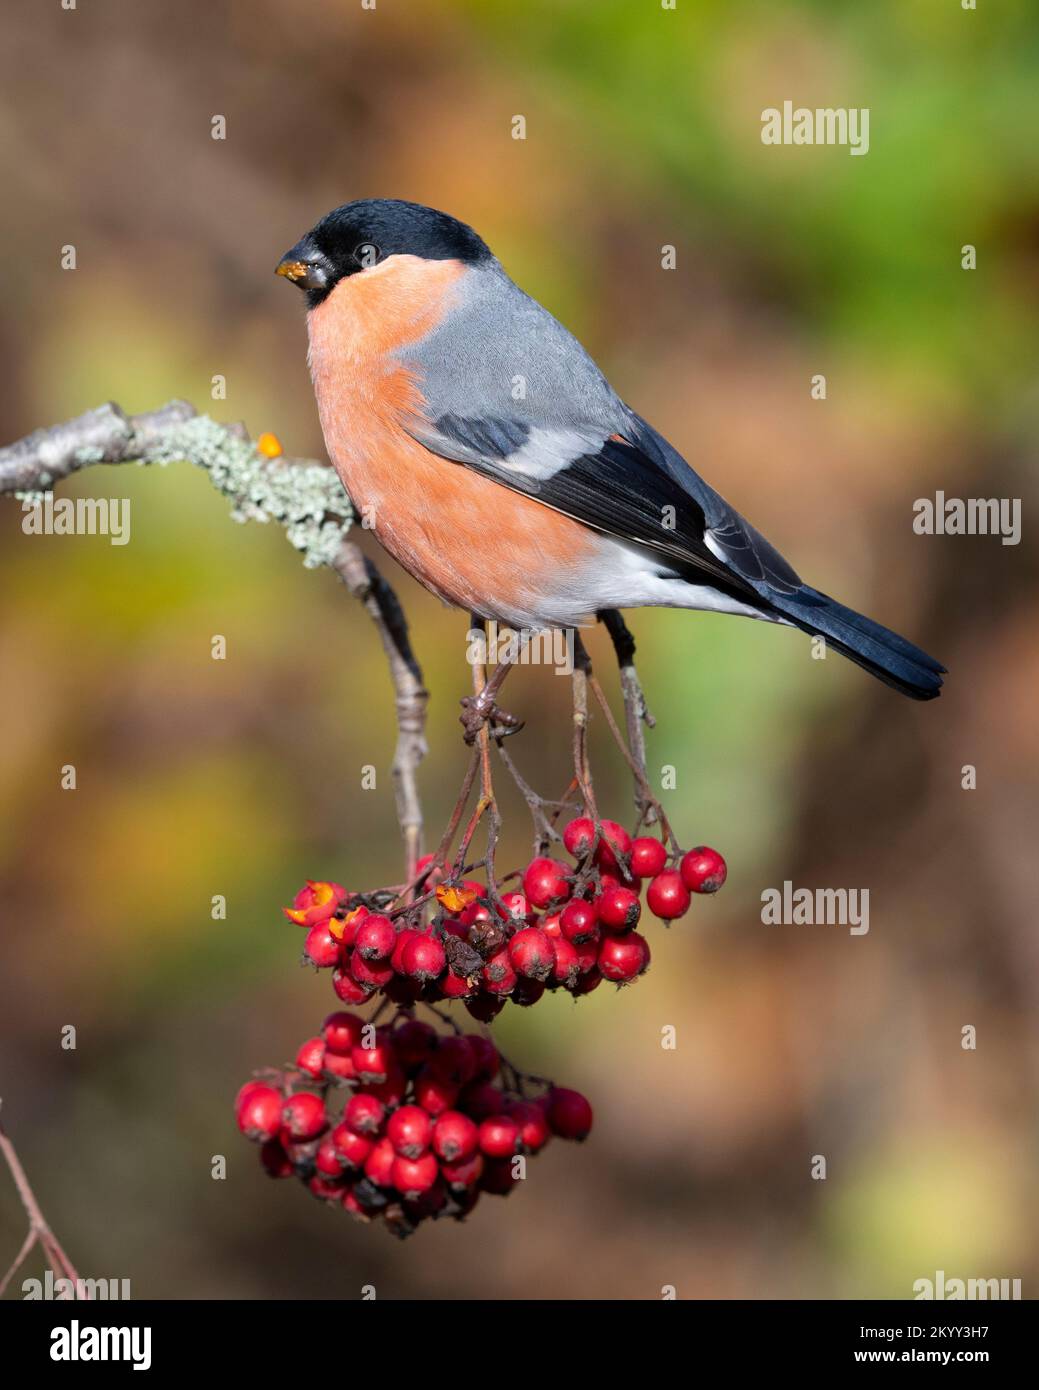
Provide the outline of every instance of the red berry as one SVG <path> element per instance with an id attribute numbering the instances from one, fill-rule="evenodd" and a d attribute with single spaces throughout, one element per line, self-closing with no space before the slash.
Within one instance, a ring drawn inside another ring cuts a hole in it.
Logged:
<path id="1" fill-rule="evenodd" d="M 448 1110 L 438 1115 L 433 1130 L 433 1148 L 438 1157 L 448 1163 L 459 1163 L 472 1156 L 477 1151 L 479 1135 L 477 1124 L 467 1115 L 457 1110 Z"/>
<path id="2" fill-rule="evenodd" d="M 512 1158 L 520 1144 L 519 1125 L 507 1115 L 490 1115 L 480 1126 L 480 1152 L 489 1158 Z"/>
<path id="3" fill-rule="evenodd" d="M 433 1073 L 427 1065 L 419 1073 L 414 1082 L 415 1098 L 419 1105 L 434 1117 L 453 1107 L 458 1097 L 459 1088 L 456 1084 Z"/>
<path id="4" fill-rule="evenodd" d="M 473 1018 L 479 1022 L 490 1025 L 505 1006 L 506 1000 L 504 996 L 488 993 L 485 989 L 474 998 L 465 1001 L 465 1008 Z"/>
<path id="5" fill-rule="evenodd" d="M 509 997 L 514 1004 L 521 1007 L 528 1007 L 538 1002 L 545 992 L 546 986 L 545 982 L 522 976 L 517 979 L 516 985 Z"/>
<path id="6" fill-rule="evenodd" d="M 477 1067 L 477 1057 L 470 1044 L 470 1039 L 465 1036 L 446 1036 L 440 1038 L 438 1045 L 429 1063 L 429 1068 L 432 1073 L 459 1086 L 465 1085 L 475 1076 Z"/>
<path id="7" fill-rule="evenodd" d="M 392 1036 L 395 1052 L 400 1063 L 407 1069 L 415 1069 L 428 1060 L 436 1046 L 437 1036 L 435 1029 L 423 1021 L 408 1018 L 402 1021 L 394 1030 Z M 426 856 L 431 860 L 433 856 Z"/>
<path id="8" fill-rule="evenodd" d="M 345 1210 L 356 1219 L 367 1224 L 372 1219 L 359 1200 L 353 1187 L 349 1186 L 342 1194 L 342 1205 Z"/>
<path id="9" fill-rule="evenodd" d="M 435 1154 L 426 1151 L 415 1158 L 398 1155 L 395 1159 L 391 1170 L 392 1184 L 406 1200 L 414 1200 L 419 1198 L 433 1187 L 439 1175 L 439 1167 Z"/>
<path id="10" fill-rule="evenodd" d="M 597 936 L 591 940 L 574 946 L 577 958 L 579 972 L 583 974 L 593 968 L 597 962 L 601 936 L 597 931 Z"/>
<path id="11" fill-rule="evenodd" d="M 395 1004 L 404 1007 L 411 1007 L 422 998 L 425 987 L 421 982 L 413 980 L 404 975 L 395 974 L 383 990 L 385 997 Z"/>
<path id="12" fill-rule="evenodd" d="M 326 1178 L 319 1173 L 316 1173 L 306 1181 L 306 1185 L 311 1194 L 317 1198 L 328 1202 L 341 1200 L 343 1189 L 343 1180 Z"/>
<path id="13" fill-rule="evenodd" d="M 533 859 L 524 871 L 523 884 L 524 892 L 530 903 L 537 908 L 544 908 L 555 902 L 568 898 L 571 891 L 571 882 L 567 866 L 549 857 L 540 856 Z"/>
<path id="14" fill-rule="evenodd" d="M 316 881 L 307 881 L 306 886 L 295 895 L 293 909 L 283 909 L 285 916 L 300 926 L 310 927 L 318 923 L 328 920 L 347 896 L 346 891 L 341 885 L 332 882 Z"/>
<path id="15" fill-rule="evenodd" d="M 553 1133 L 564 1139 L 582 1141 L 586 1138 L 592 1127 L 593 1118 L 591 1106 L 585 1097 L 575 1090 L 553 1087 L 548 1096 L 546 1116 Z"/>
<path id="16" fill-rule="evenodd" d="M 487 1160 L 481 1180 L 481 1189 L 489 1194 L 506 1196 L 511 1192 L 518 1180 L 510 1160 Z"/>
<path id="17" fill-rule="evenodd" d="M 411 941 L 422 935 L 411 928 L 405 927 L 398 932 L 395 945 L 391 953 L 390 961 L 393 968 L 398 974 L 402 975 L 406 974 L 403 962 L 403 952 Z"/>
<path id="18" fill-rule="evenodd" d="M 416 1158 L 397 1156 L 394 1161 L 391 1174 L 392 1184 L 406 1200 L 417 1200 L 433 1188 L 439 1175 L 439 1166 L 435 1155 L 427 1151 Z"/>
<path id="19" fill-rule="evenodd" d="M 622 984 L 632 981 L 646 970 L 650 961 L 649 943 L 638 933 L 633 931 L 620 936 L 609 936 L 602 941 L 597 964 L 603 977 L 615 983 Z"/>
<path id="20" fill-rule="evenodd" d="M 282 1121 L 283 1096 L 276 1088 L 252 1081 L 242 1088 L 236 1102 L 236 1118 L 239 1129 L 248 1138 L 255 1141 L 263 1141 L 275 1138 L 281 1129 Z"/>
<path id="21" fill-rule="evenodd" d="M 598 935 L 598 921 L 596 909 L 591 902 L 581 899 L 575 899 L 567 904 L 560 915 L 561 934 L 569 941 L 578 944 L 593 939 Z"/>
<path id="22" fill-rule="evenodd" d="M 405 974 L 414 979 L 422 981 L 434 980 L 444 972 L 447 963 L 444 947 L 436 937 L 415 935 L 405 946 L 401 958 Z"/>
<path id="23" fill-rule="evenodd" d="M 361 904 L 355 908 L 348 911 L 338 912 L 329 920 L 328 924 L 331 934 L 346 948 L 352 947 L 355 941 L 357 932 L 361 924 L 369 915 L 368 909 Z"/>
<path id="24" fill-rule="evenodd" d="M 397 1157 L 389 1138 L 385 1136 L 373 1146 L 364 1164 L 364 1173 L 370 1181 L 381 1187 L 389 1187 L 393 1185 L 393 1167 Z"/>
<path id="25" fill-rule="evenodd" d="M 416 1197 L 404 1199 L 404 1211 L 409 1221 L 415 1224 L 436 1216 L 444 1210 L 449 1201 L 447 1189 L 438 1172 L 437 1178 L 433 1186 Z"/>
<path id="26" fill-rule="evenodd" d="M 296 1066 L 313 1079 L 320 1079 L 323 1072 L 326 1047 L 323 1037 L 315 1037 L 308 1040 L 301 1045 L 296 1057 Z"/>
<path id="27" fill-rule="evenodd" d="M 281 1114 L 281 1122 L 294 1141 L 307 1141 L 318 1137 L 328 1128 L 328 1122 L 324 1104 L 320 1097 L 311 1092 L 299 1092 L 284 1101 Z"/>
<path id="28" fill-rule="evenodd" d="M 390 956 L 396 943 L 397 934 L 391 919 L 378 913 L 366 917 L 358 928 L 354 942 L 354 950 L 367 961 L 384 960 Z"/>
<path id="29" fill-rule="evenodd" d="M 332 979 L 334 990 L 337 996 L 342 1002 L 356 1005 L 365 1002 L 370 996 L 372 991 L 355 980 L 348 969 L 339 968 L 334 971 Z"/>
<path id="30" fill-rule="evenodd" d="M 570 821 L 565 828 L 563 834 L 563 841 L 567 850 L 574 858 L 579 860 L 585 858 L 591 851 L 595 836 L 595 828 L 594 823 L 589 817 L 580 817 Z"/>
<path id="31" fill-rule="evenodd" d="M 421 889 L 422 892 L 427 892 L 436 887 L 444 879 L 444 866 L 439 866 L 432 872 L 427 875 Z M 416 879 L 420 878 L 432 866 L 435 859 L 435 853 L 429 853 L 420 857 L 416 865 Z"/>
<path id="32" fill-rule="evenodd" d="M 597 966 L 593 964 L 591 968 L 579 974 L 576 981 L 573 985 L 567 985 L 568 990 L 576 997 L 590 993 L 601 984 L 603 978 Z"/>
<path id="33" fill-rule="evenodd" d="M 595 901 L 595 908 L 602 926 L 609 932 L 626 932 L 638 923 L 641 912 L 641 904 L 638 894 L 629 888 L 620 886 L 606 888 Z"/>
<path id="34" fill-rule="evenodd" d="M 295 1167 L 291 1159 L 278 1139 L 270 1139 L 263 1144 L 260 1150 L 260 1157 L 261 1163 L 268 1175 L 273 1178 L 283 1178 L 293 1176 L 295 1172 Z"/>
<path id="35" fill-rule="evenodd" d="M 502 1091 L 488 1081 L 480 1081 L 472 1083 L 464 1089 L 458 1099 L 458 1107 L 477 1121 L 502 1113 L 504 1108 L 504 1097 Z"/>
<path id="36" fill-rule="evenodd" d="M 376 1098 L 387 1108 L 391 1108 L 400 1103 L 407 1089 L 408 1079 L 404 1071 L 394 1059 L 384 1081 L 364 1084 L 364 1092 Z"/>
<path id="37" fill-rule="evenodd" d="M 510 994 L 515 988 L 518 976 L 511 962 L 509 948 L 504 946 L 488 960 L 481 973 L 482 989 L 489 994 L 503 996 Z"/>
<path id="38" fill-rule="evenodd" d="M 691 900 L 690 893 L 678 871 L 668 870 L 656 876 L 650 883 L 647 893 L 647 905 L 658 918 L 668 921 L 680 918 L 688 910 Z"/>
<path id="39" fill-rule="evenodd" d="M 337 1178 L 342 1176 L 344 1163 L 335 1146 L 332 1136 L 325 1136 L 319 1145 L 315 1159 L 315 1166 L 318 1172 L 327 1177 Z"/>
<path id="40" fill-rule="evenodd" d="M 349 1128 L 360 1134 L 370 1136 L 378 1133 L 385 1115 L 385 1109 L 380 1100 L 370 1094 L 358 1093 L 351 1097 L 343 1112 L 343 1119 Z"/>
<path id="41" fill-rule="evenodd" d="M 356 949 L 352 955 L 350 963 L 350 973 L 359 985 L 373 991 L 389 984 L 396 974 L 388 960 L 366 961 Z"/>
<path id="42" fill-rule="evenodd" d="M 430 1145 L 433 1135 L 433 1121 L 428 1111 L 419 1105 L 403 1105 L 391 1114 L 387 1126 L 386 1133 L 398 1155 L 413 1159 L 419 1157 Z"/>
<path id="43" fill-rule="evenodd" d="M 632 842 L 630 836 L 623 826 L 611 820 L 603 820 L 599 822 L 600 840 L 595 852 L 595 863 L 601 869 L 616 872 L 621 866 L 621 858 L 627 856 L 630 851 Z"/>
<path id="44" fill-rule="evenodd" d="M 465 999 L 473 997 L 478 991 L 478 983 L 467 977 L 463 977 L 456 974 L 452 970 L 448 970 L 436 983 L 435 987 L 445 999 Z"/>
<path id="45" fill-rule="evenodd" d="M 304 959 L 318 969 L 332 968 L 339 964 L 341 956 L 341 945 L 330 932 L 326 923 L 321 923 L 309 928 L 304 945 Z"/>
<path id="46" fill-rule="evenodd" d="M 458 916 L 458 925 L 468 928 L 476 923 L 494 920 L 496 916 L 484 902 L 474 902 L 463 909 Z"/>
<path id="47" fill-rule="evenodd" d="M 559 911 L 543 914 L 539 924 L 540 928 L 544 933 L 554 940 L 558 939 L 561 935 L 560 919 L 561 915 Z"/>
<path id="48" fill-rule="evenodd" d="M 506 919 L 514 924 L 520 925 L 531 922 L 535 916 L 530 902 L 525 894 L 515 891 L 510 891 L 501 895 L 500 902 L 506 913 Z"/>
<path id="49" fill-rule="evenodd" d="M 555 955 L 553 971 L 549 982 L 552 988 L 560 985 L 571 987 L 580 974 L 580 970 L 577 949 L 571 942 L 561 937 L 553 943 Z"/>
<path id="50" fill-rule="evenodd" d="M 484 1119 L 480 1125 L 478 1140 L 480 1149 L 487 1158 L 498 1159 L 510 1157 L 517 1151 L 520 1141 L 520 1130 L 515 1121 L 502 1113 Z"/>
<path id="51" fill-rule="evenodd" d="M 344 1080 L 351 1080 L 356 1078 L 351 1055 L 342 1055 L 334 1053 L 326 1048 L 323 1067 L 324 1072 Z"/>
<path id="52" fill-rule="evenodd" d="M 482 1153 L 476 1152 L 466 1158 L 455 1161 L 446 1161 L 441 1164 L 441 1172 L 447 1184 L 455 1192 L 476 1186 L 484 1172 L 485 1162 Z"/>
<path id="53" fill-rule="evenodd" d="M 490 1039 L 478 1034 L 467 1035 L 471 1051 L 476 1061 L 476 1071 L 475 1075 L 477 1079 L 492 1079 L 498 1074 L 500 1066 L 500 1059 L 497 1049 Z"/>
<path id="54" fill-rule="evenodd" d="M 511 965 L 518 974 L 536 980 L 545 980 L 553 967 L 555 959 L 552 940 L 540 928 L 531 926 L 521 930 L 512 937 L 508 947 L 508 954 Z"/>
<path id="55" fill-rule="evenodd" d="M 373 1141 L 352 1129 L 344 1122 L 340 1122 L 332 1131 L 330 1138 L 343 1163 L 348 1166 L 358 1168 L 364 1165 L 374 1146 Z"/>
<path id="56" fill-rule="evenodd" d="M 288 1129 L 283 1126 L 279 1136 L 279 1141 L 297 1170 L 311 1169 L 319 1146 L 319 1137 L 306 1141 L 294 1142 Z"/>
<path id="57" fill-rule="evenodd" d="M 550 1140 L 551 1132 L 543 1106 L 532 1102 L 518 1101 L 510 1103 L 507 1114 L 518 1126 L 522 1146 L 531 1153 L 537 1152 Z"/>
<path id="58" fill-rule="evenodd" d="M 667 862 L 667 852 L 665 846 L 658 840 L 652 837 L 640 836 L 633 840 L 630 857 L 631 872 L 640 879 L 653 878 L 665 869 Z"/>
<path id="59" fill-rule="evenodd" d="M 680 873 L 685 886 L 692 892 L 707 894 L 716 892 L 725 882 L 727 875 L 726 861 L 718 852 L 706 846 L 699 846 L 686 853 L 680 862 Z"/>
<path id="60" fill-rule="evenodd" d="M 355 1045 L 351 1054 L 356 1075 L 360 1081 L 378 1083 L 386 1080 L 390 1072 L 395 1067 L 396 1062 L 391 1043 L 387 1037 L 376 1036 L 372 1047 L 365 1047 L 362 1042 Z"/>

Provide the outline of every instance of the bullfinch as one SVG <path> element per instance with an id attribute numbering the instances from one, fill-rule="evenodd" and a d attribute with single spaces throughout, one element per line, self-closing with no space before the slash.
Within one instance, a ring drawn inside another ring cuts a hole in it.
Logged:
<path id="1" fill-rule="evenodd" d="M 310 370 L 328 453 L 357 511 L 400 565 L 442 600 L 515 629 L 577 626 L 609 610 L 661 606 L 729 613 L 793 626 L 813 635 L 906 696 L 925 701 L 939 695 L 944 667 L 911 642 L 804 583 L 777 550 L 718 494 L 655 429 L 620 398 L 585 349 L 547 310 L 517 287 L 476 231 L 447 214 L 406 201 L 375 199 L 350 202 L 326 215 L 288 251 L 276 269 L 306 295 Z"/>

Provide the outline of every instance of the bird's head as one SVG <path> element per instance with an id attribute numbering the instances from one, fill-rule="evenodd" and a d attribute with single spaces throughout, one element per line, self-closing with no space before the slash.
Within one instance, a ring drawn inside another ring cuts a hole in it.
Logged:
<path id="1" fill-rule="evenodd" d="M 486 244 L 469 226 L 446 214 L 418 204 L 397 200 L 371 199 L 344 204 L 327 214 L 285 254 L 275 270 L 305 291 L 311 309 L 321 302 L 343 278 L 367 271 L 395 255 L 411 255 L 430 260 L 456 259 L 469 264 L 492 258 Z"/>

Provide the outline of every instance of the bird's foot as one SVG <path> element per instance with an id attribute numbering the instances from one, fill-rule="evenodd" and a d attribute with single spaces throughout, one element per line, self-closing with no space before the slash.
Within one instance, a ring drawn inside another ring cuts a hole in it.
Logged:
<path id="1" fill-rule="evenodd" d="M 463 727 L 464 740 L 467 745 L 472 745 L 485 724 L 489 726 L 492 737 L 503 738 L 519 732 L 524 726 L 524 721 L 498 706 L 492 695 L 485 699 L 482 691 L 480 695 L 462 697 L 460 703 L 463 710 L 460 721 Z"/>

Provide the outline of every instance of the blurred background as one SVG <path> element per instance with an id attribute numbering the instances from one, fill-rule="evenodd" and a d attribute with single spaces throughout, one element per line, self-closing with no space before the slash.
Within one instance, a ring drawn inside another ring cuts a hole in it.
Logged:
<path id="1" fill-rule="evenodd" d="M 487 1197 L 467 1224 L 438 1223 L 402 1245 L 266 1178 L 232 1123 L 231 1099 L 254 1067 L 288 1059 L 334 1004 L 328 982 L 296 967 L 300 936 L 278 911 L 306 875 L 362 888 L 400 880 L 401 853 L 389 781 L 395 724 L 376 634 L 330 572 L 305 572 L 279 528 L 232 525 L 225 504 L 198 470 L 86 469 L 61 493 L 132 498 L 132 542 L 23 536 L 18 504 L 0 502 L 0 912 L 0 1086 L 4 1116 L 49 1218 L 84 1276 L 130 1277 L 135 1297 L 381 1296 L 657 1298 L 668 1284 L 683 1298 L 909 1297 L 919 1277 L 1019 1277 L 1035 1293 L 1039 954 L 1036 929 L 1037 596 L 1034 548 L 1039 171 L 1035 134 L 1039 17 L 1025 0 L 966 11 L 947 0 L 702 0 L 665 11 L 656 0 L 379 0 L 377 8 L 296 0 L 92 0 L 75 10 L 12 0 L 0 60 L 0 158 L 5 186 L 0 441 L 112 399 L 137 412 L 176 396 L 279 437 L 290 454 L 325 457 L 307 374 L 301 302 L 271 271 L 283 250 L 331 206 L 361 195 L 426 201 L 475 224 L 519 282 L 579 335 L 623 393 L 818 586 L 917 640 L 952 669 L 942 700 L 918 707 L 786 630 L 707 615 L 635 613 L 641 668 L 656 718 L 649 764 L 678 772 L 665 800 L 684 844 L 713 843 L 729 858 L 729 885 L 670 931 L 648 927 L 655 964 L 637 988 L 507 1009 L 494 1030 L 513 1059 L 590 1094 L 598 1123 L 586 1146 L 551 1145 L 507 1204 Z M 455 703 L 465 690 L 464 622 L 385 562 L 407 610 L 433 699 L 421 786 L 434 845 L 465 767 Z M 507 705 L 528 720 L 511 751 L 542 793 L 556 796 L 568 773 L 568 682 L 535 668 L 512 677 Z M 760 112 L 788 98 L 801 105 L 871 108 L 871 152 L 762 146 Z M 913 534 L 914 500 L 948 496 L 1023 498 L 1024 543 Z M 871 930 L 761 925 L 760 893 L 783 884 L 871 889 Z M 599 720 L 592 731 L 602 812 L 630 820 L 630 787 Z M 21 1243 L 25 1218 L 0 1173 L 0 1266 Z M 507 799 L 504 866 L 530 851 L 525 807 Z M 615 693 L 608 646 L 593 633 L 593 653 Z M 963 244 L 977 245 L 978 270 L 960 269 Z M 228 1155 L 228 1181 L 210 1179 L 215 1154 Z M 227 661 L 209 659 L 215 633 L 227 636 Z M 360 790 L 366 763 L 379 768 L 378 790 Z M 215 893 L 227 895 L 227 921 L 210 920 Z M 77 766 L 77 791 L 58 784 L 65 763 Z M 827 1180 L 811 1180 L 812 1155 L 827 1157 Z"/>

